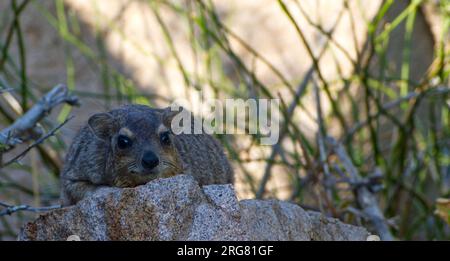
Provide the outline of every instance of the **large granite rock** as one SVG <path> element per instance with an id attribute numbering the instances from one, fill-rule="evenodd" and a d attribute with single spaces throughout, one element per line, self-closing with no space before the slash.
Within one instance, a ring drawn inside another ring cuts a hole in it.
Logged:
<path id="1" fill-rule="evenodd" d="M 323 217 L 320 213 L 307 212 L 295 204 L 274 200 L 246 200 L 238 201 L 232 185 L 212 185 L 201 188 L 191 176 L 181 175 L 171 178 L 156 180 L 133 189 L 106 188 L 73 206 L 53 211 L 42 215 L 33 222 L 26 224 L 19 235 L 19 240 L 66 240 L 70 236 L 84 240 L 366 240 L 368 233 L 365 228 L 344 224 L 337 220 Z"/>

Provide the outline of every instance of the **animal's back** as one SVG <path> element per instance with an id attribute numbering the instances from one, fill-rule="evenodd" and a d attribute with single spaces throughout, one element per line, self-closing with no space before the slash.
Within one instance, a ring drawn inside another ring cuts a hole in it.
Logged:
<path id="1" fill-rule="evenodd" d="M 233 171 L 220 143 L 212 136 L 205 134 L 179 134 L 177 137 L 177 141 L 176 146 L 182 160 L 186 167 L 185 169 L 189 171 L 196 179 L 200 185 L 233 183 L 234 181 Z"/>

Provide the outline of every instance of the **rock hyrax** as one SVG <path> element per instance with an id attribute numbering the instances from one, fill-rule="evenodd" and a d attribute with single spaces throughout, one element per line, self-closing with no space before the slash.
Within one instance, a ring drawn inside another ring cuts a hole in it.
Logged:
<path id="1" fill-rule="evenodd" d="M 167 109 L 156 109 L 141 105 L 126 105 L 105 113 L 99 113 L 90 117 L 87 123 L 79 132 L 74 139 L 66 156 L 65 162 L 61 176 L 61 197 L 63 206 L 72 205 L 102 187 L 133 187 L 144 184 L 156 178 L 173 176 L 181 173 L 193 175 L 200 185 L 233 183 L 233 171 L 221 146 L 217 140 L 208 134 L 183 134 L 175 135 L 171 130 L 171 120 L 177 113 Z"/>

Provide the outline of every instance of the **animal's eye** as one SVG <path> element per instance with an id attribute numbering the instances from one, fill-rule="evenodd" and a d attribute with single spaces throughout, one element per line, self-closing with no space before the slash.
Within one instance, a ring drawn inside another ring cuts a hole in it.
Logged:
<path id="1" fill-rule="evenodd" d="M 169 136 L 169 132 L 167 130 L 166 132 L 162 132 L 160 135 L 160 141 L 162 145 L 166 145 L 166 146 L 171 144 L 171 141 Z"/>
<path id="2" fill-rule="evenodd" d="M 132 146 L 132 141 L 129 137 L 122 135 L 120 135 L 118 136 L 117 145 L 119 149 L 124 149 L 128 148 Z"/>

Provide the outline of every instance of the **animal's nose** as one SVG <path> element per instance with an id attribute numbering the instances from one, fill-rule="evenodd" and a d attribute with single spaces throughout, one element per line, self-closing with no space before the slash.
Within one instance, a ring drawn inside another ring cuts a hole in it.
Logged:
<path id="1" fill-rule="evenodd" d="M 152 169 L 156 167 L 159 163 L 159 160 L 157 156 L 154 152 L 150 151 L 148 151 L 144 153 L 142 160 L 142 164 L 144 168 L 148 169 Z"/>

